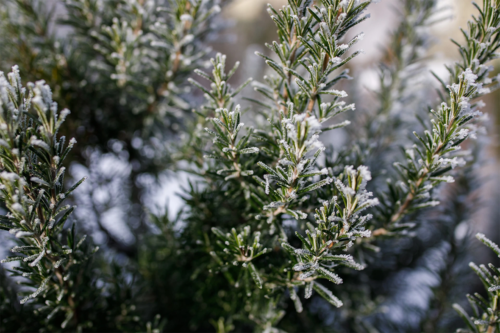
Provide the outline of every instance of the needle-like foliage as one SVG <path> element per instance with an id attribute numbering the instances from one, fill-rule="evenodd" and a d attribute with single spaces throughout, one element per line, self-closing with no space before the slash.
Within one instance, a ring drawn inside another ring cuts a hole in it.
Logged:
<path id="1" fill-rule="evenodd" d="M 490 263 L 487 268 L 485 265 L 477 265 L 471 262 L 469 265 L 481 280 L 487 292 L 487 298 L 483 297 L 480 293 L 476 293 L 473 295 L 467 295 L 468 300 L 473 310 L 473 315 L 469 316 L 465 310 L 459 304 L 454 304 L 454 308 L 464 320 L 468 329 L 460 329 L 456 332 L 469 332 L 480 333 L 484 332 L 491 333 L 500 331 L 500 319 L 499 315 L 498 302 L 500 286 L 500 271 L 496 266 Z M 497 256 L 500 256 L 500 248 L 483 234 L 479 232 L 475 237 L 489 248 L 494 251 Z"/>
<path id="2" fill-rule="evenodd" d="M 75 143 L 73 138 L 67 144 L 65 137 L 58 137 L 58 131 L 69 112 L 68 110 L 58 111 L 57 104 L 53 102 L 50 88 L 42 81 L 23 87 L 18 69 L 16 66 L 7 78 L 1 73 L 0 78 L 1 115 L 0 119 L 1 145 L 1 195 L 8 212 L 2 219 L 0 227 L 15 236 L 17 245 L 11 248 L 12 255 L 1 262 L 20 262 L 13 269 L 13 274 L 28 278 L 27 288 L 20 302 L 23 304 L 33 299 L 45 299 L 37 303 L 45 303 L 43 310 L 48 312 L 47 321 L 60 311 L 65 313 L 65 319 L 60 326 L 64 329 L 76 315 L 78 299 L 72 282 L 78 271 L 77 267 L 86 261 L 97 249 L 88 251 L 84 245 L 85 236 L 78 238 L 75 232 L 75 223 L 69 230 L 65 230 L 65 223 L 75 208 L 64 204 L 65 199 L 82 183 L 84 178 L 67 190 L 64 186 L 65 169 L 63 162 Z"/>
<path id="3" fill-rule="evenodd" d="M 232 86 L 241 63 L 229 68 L 226 55 L 212 52 L 206 43 L 220 29 L 216 17 L 227 0 L 54 0 L 55 12 L 45 2 L 34 0 L 8 0 L 0 8 L 1 67 L 18 63 L 7 77 L 0 76 L 0 189 L 3 213 L 0 228 L 9 232 L 6 272 L 0 272 L 0 331 L 198 331 L 313 332 L 317 331 L 396 332 L 415 330 L 455 330 L 457 315 L 449 320 L 448 303 L 469 286 L 457 287 L 449 275 L 460 270 L 466 255 L 471 203 L 450 214 L 467 199 L 481 144 L 470 144 L 469 139 L 478 136 L 483 104 L 479 99 L 500 86 L 489 65 L 500 47 L 500 0 L 485 0 L 463 32 L 464 42 L 456 42 L 460 60 L 448 68 L 449 78 L 432 78 L 424 64 L 430 47 L 429 26 L 440 20 L 438 0 L 400 0 L 398 22 L 378 68 L 379 86 L 367 94 L 355 59 L 364 53 L 357 48 L 367 11 L 377 0 L 289 0 L 280 9 L 268 4 L 267 11 L 276 28 L 275 40 L 255 56 L 266 68 L 266 76 Z M 469 296 L 474 315 L 455 305 L 471 332 L 498 332 L 498 268 L 471 265 L 488 289 L 488 296 Z M 164 191 L 177 193 L 184 203 L 174 219 L 170 210 L 155 206 L 159 182 L 170 168 L 179 172 Z M 415 306 L 404 292 L 420 288 L 417 302 L 426 308 Z M 64 134 L 74 132 L 82 146 L 72 153 L 76 140 L 66 141 Z M 479 239 L 500 255 L 497 246 L 480 233 Z M 19 71 L 37 83 L 22 87 Z M 392 311 L 409 312 L 404 324 Z M 89 186 L 74 175 L 89 173 Z M 101 250 L 84 237 L 88 231 Z M 65 204 L 71 200 L 85 205 L 79 208 Z"/>

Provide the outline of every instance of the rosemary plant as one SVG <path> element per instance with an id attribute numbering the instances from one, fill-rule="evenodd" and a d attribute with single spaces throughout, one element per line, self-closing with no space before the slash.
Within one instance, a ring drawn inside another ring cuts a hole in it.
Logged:
<path id="1" fill-rule="evenodd" d="M 143 1 L 58 0 L 54 1 L 26 0 L 7 0 L 0 7 L 1 50 L 2 60 L 0 67 L 5 71 L 16 63 L 29 81 L 44 79 L 53 89 L 54 99 L 61 107 L 73 110 L 73 117 L 62 130 L 63 134 L 74 136 L 82 145 L 76 147 L 70 159 L 87 168 L 86 174 L 92 174 L 90 191 L 81 191 L 80 201 L 90 213 L 85 214 L 86 220 L 92 215 L 92 223 L 85 223 L 89 230 L 97 227 L 105 235 L 113 249 L 132 257 L 137 254 L 137 239 L 127 243 L 106 226 L 102 216 L 114 209 L 124 210 L 127 219 L 125 223 L 135 235 L 147 232 L 147 216 L 141 208 L 141 198 L 147 191 L 139 180 L 146 174 L 156 176 L 172 165 L 169 141 L 182 125 L 191 107 L 190 86 L 186 80 L 194 68 L 202 66 L 210 49 L 206 44 L 222 26 L 213 20 L 227 1 L 176 0 L 160 1 Z M 134 167 L 122 178 L 100 171 L 102 160 L 113 158 Z M 95 198 L 98 187 L 115 192 L 112 197 L 121 196 L 120 202 L 109 200 L 104 203 Z M 120 183 L 119 190 L 114 189 L 115 183 Z"/>
<path id="2" fill-rule="evenodd" d="M 496 89 L 498 85 L 496 77 L 490 78 L 488 73 L 493 69 L 485 64 L 497 57 L 495 51 L 500 47 L 497 30 L 500 18 L 499 3 L 494 1 L 484 1 L 482 10 L 478 6 L 479 16 L 468 22 L 468 30 L 462 30 L 465 40 L 465 45 L 457 44 L 462 60 L 449 68 L 450 76 L 450 81 L 448 85 L 441 81 L 444 90 L 441 96 L 443 103 L 431 111 L 432 116 L 425 130 L 420 134 L 413 132 L 418 140 L 414 146 L 405 152 L 406 162 L 396 164 L 402 181 L 394 185 L 389 185 L 390 191 L 384 197 L 384 206 L 391 207 L 383 211 L 385 221 L 384 228 L 376 229 L 376 234 L 384 234 L 394 227 L 398 228 L 400 222 L 407 214 L 419 209 L 436 205 L 440 202 L 431 199 L 430 191 L 439 184 L 445 182 L 453 182 L 453 178 L 447 175 L 452 169 L 465 163 L 462 157 L 460 144 L 476 132 L 476 127 L 469 123 L 482 114 L 479 110 L 484 104 L 473 100 L 489 93 L 492 89 Z"/>
<path id="3" fill-rule="evenodd" d="M 479 277 L 484 286 L 487 291 L 487 299 L 478 293 L 471 295 L 467 295 L 468 300 L 473 309 L 473 316 L 469 316 L 463 308 L 457 304 L 453 306 L 464 320 L 468 329 L 460 329 L 456 332 L 485 332 L 490 333 L 500 330 L 500 325 L 498 306 L 498 290 L 500 290 L 498 285 L 499 279 L 499 269 L 490 263 L 487 268 L 484 264 L 479 266 L 470 262 L 470 266 Z M 483 234 L 479 233 L 475 236 L 480 241 L 494 251 L 496 255 L 500 255 L 500 248 Z"/>
<path id="4" fill-rule="evenodd" d="M 8 213 L 2 217 L 1 228 L 8 231 L 15 236 L 18 244 L 10 249 L 15 255 L 2 260 L 2 262 L 21 262 L 13 268 L 13 275 L 22 276 L 29 280 L 26 284 L 29 288 L 19 303 L 23 304 L 38 297 L 46 299 L 44 307 L 36 311 L 48 311 L 47 321 L 59 312 L 65 312 L 65 318 L 60 327 L 65 328 L 71 320 L 78 317 L 77 308 L 79 302 L 74 279 L 79 273 L 79 268 L 97 249 L 87 251 L 83 245 L 85 237 L 78 239 L 75 233 L 75 223 L 70 230 L 64 230 L 65 222 L 75 208 L 64 204 L 66 197 L 73 192 L 84 179 L 81 180 L 66 191 L 63 186 L 65 170 L 63 163 L 75 142 L 73 138 L 67 144 L 65 137 L 58 137 L 58 131 L 68 114 L 69 110 L 57 111 L 57 104 L 53 102 L 50 88 L 42 81 L 28 85 L 28 89 L 22 86 L 18 68 L 14 67 L 7 80 L 2 72 L 0 77 L 1 109 L 1 165 L 2 169 L 1 182 L 2 199 L 7 209 Z"/>
<path id="5" fill-rule="evenodd" d="M 3 262 L 15 262 L 0 272 L 0 331 L 215 331 L 298 332 L 302 331 L 397 332 L 416 330 L 454 330 L 457 316 L 445 321 L 453 294 L 469 289 L 451 287 L 450 271 L 459 271 L 468 255 L 467 234 L 456 236 L 473 210 L 462 198 L 470 194 L 476 160 L 461 148 L 472 148 L 476 157 L 481 145 L 471 145 L 468 139 L 477 135 L 483 104 L 479 99 L 500 86 L 489 65 L 500 46 L 500 0 L 485 0 L 463 31 L 464 43 L 456 42 L 461 60 L 448 67 L 449 79 L 437 77 L 438 91 L 425 90 L 435 99 L 423 98 L 415 88 L 415 80 L 429 86 L 425 61 L 431 43 L 427 28 L 439 19 L 437 0 L 400 0 L 401 16 L 379 67 L 380 86 L 372 96 L 347 96 L 361 81 L 352 60 L 364 53 L 355 46 L 364 36 L 359 30 L 375 0 L 289 0 L 282 8 L 266 8 L 278 32 L 266 52 L 256 52 L 269 71 L 262 81 L 247 80 L 236 88 L 232 85 L 240 63 L 230 69 L 225 54 L 212 54 L 207 43 L 221 27 L 216 18 L 225 0 L 54 0 L 55 12 L 45 2 L 36 0 L 9 0 L 0 6 L 1 67 L 18 64 L 6 78 L 0 74 L 0 188 L 3 210 L 0 227 L 10 232 L 11 254 Z M 474 313 L 472 318 L 459 305 L 455 307 L 472 332 L 497 332 L 498 328 L 498 269 L 472 266 L 488 289 L 489 298 L 469 297 Z M 152 209 L 149 189 L 169 169 L 191 174 L 180 194 L 184 204 L 174 220 L 168 210 Z M 425 308 L 416 310 L 407 302 L 397 300 L 405 286 L 415 285 L 407 273 L 424 267 L 442 279 L 428 290 Z M 121 214 L 115 223 L 134 240 L 126 242 L 106 227 L 105 218 L 117 207 Z M 75 175 L 88 172 L 90 185 L 69 196 L 84 181 L 64 180 L 68 165 Z M 409 310 L 413 317 L 405 323 L 384 312 L 383 308 Z M 332 144 L 329 132 L 346 134 L 344 147 Z M 75 132 L 81 147 L 70 153 L 77 140 L 66 141 L 64 134 Z M 497 246 L 481 234 L 478 238 L 500 255 Z M 23 88 L 19 72 L 36 82 Z M 84 232 L 90 232 L 101 250 L 85 239 Z M 436 256 L 441 264 L 427 267 L 427 258 Z M 73 214 L 75 206 L 65 205 L 67 200 L 85 204 Z M 243 99 L 251 86 L 252 98 Z M 429 227 L 438 230 L 429 238 Z"/>

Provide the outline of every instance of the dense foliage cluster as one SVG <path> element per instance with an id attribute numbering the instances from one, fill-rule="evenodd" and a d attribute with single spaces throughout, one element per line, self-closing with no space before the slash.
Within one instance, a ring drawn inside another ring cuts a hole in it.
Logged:
<path id="1" fill-rule="evenodd" d="M 277 29 L 277 41 L 267 44 L 268 52 L 256 52 L 269 69 L 262 82 L 248 79 L 236 89 L 230 83 L 240 64 L 229 70 L 225 54 L 212 54 L 207 42 L 224 26 L 217 17 L 225 0 L 52 0 L 8 0 L 0 6 L 0 67 L 13 67 L 7 76 L 0 72 L 0 192 L 3 213 L 0 228 L 12 235 L 5 238 L 6 264 L 0 272 L 0 332 L 22 331 L 210 331 L 303 332 L 324 331 L 375 332 L 452 331 L 462 326 L 455 318 L 463 317 L 469 332 L 500 332 L 499 268 L 471 265 L 487 289 L 487 298 L 478 293 L 469 297 L 472 316 L 462 306 L 460 294 L 472 291 L 459 279 L 469 252 L 468 221 L 474 209 L 474 191 L 479 187 L 473 171 L 480 158 L 481 143 L 468 140 L 480 136 L 482 97 L 500 87 L 500 77 L 491 74 L 500 44 L 500 0 L 484 0 L 463 33 L 464 43 L 456 42 L 461 60 L 448 67 L 448 78 L 436 76 L 437 88 L 431 88 L 424 61 L 432 43 L 427 28 L 439 19 L 438 0 L 400 0 L 398 22 L 379 68 L 379 88 L 371 95 L 356 84 L 359 74 L 351 60 L 364 53 L 355 46 L 364 36 L 356 31 L 366 19 L 371 0 L 290 0 L 280 9 L 268 4 L 268 12 Z M 190 176 L 182 191 L 183 207 L 174 219 L 168 210 L 152 209 L 150 188 L 171 170 Z M 414 308 L 404 290 L 415 285 L 417 270 L 432 272 L 439 282 L 426 288 L 425 308 Z M 476 237 L 500 256 L 500 248 L 482 234 Z M 412 314 L 404 319 L 390 312 L 394 309 Z M 115 210 L 115 230 L 106 222 Z M 20 74 L 36 83 L 22 84 Z M 83 173 L 89 175 L 87 182 L 76 177 Z"/>

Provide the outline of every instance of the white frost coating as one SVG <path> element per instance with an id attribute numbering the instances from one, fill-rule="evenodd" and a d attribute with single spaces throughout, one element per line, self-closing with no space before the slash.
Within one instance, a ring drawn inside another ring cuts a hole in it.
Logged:
<path id="1" fill-rule="evenodd" d="M 191 22 L 193 21 L 193 17 L 191 15 L 187 14 L 184 14 L 180 16 L 180 20 L 183 22 Z"/>
<path id="2" fill-rule="evenodd" d="M 45 249 L 43 249 L 43 251 L 39 254 L 37 258 L 28 265 L 32 267 L 36 266 L 41 260 L 42 260 L 46 253 Z"/>
<path id="3" fill-rule="evenodd" d="M 38 139 L 32 138 L 31 140 L 31 144 L 38 147 L 42 148 L 48 152 L 50 152 L 50 148 L 48 144 L 47 143 L 43 141 Z"/>
<path id="4" fill-rule="evenodd" d="M 1 178 L 10 182 L 13 182 L 19 179 L 19 176 L 17 174 L 9 172 L 4 171 L 0 173 L 0 178 Z"/>
<path id="5" fill-rule="evenodd" d="M 21 231 L 17 232 L 15 236 L 17 237 L 15 238 L 20 238 L 33 236 L 33 233 L 31 232 L 24 231 Z"/>
<path id="6" fill-rule="evenodd" d="M 11 207 L 12 210 L 18 212 L 22 214 L 26 214 L 25 213 L 23 206 L 19 203 L 14 203 Z"/>
<path id="7" fill-rule="evenodd" d="M 485 244 L 489 247 L 499 256 L 500 256 L 500 249 L 497 244 L 493 242 L 489 239 L 482 233 L 478 233 L 477 235 L 476 233 L 476 238 Z"/>
<path id="8" fill-rule="evenodd" d="M 468 68 L 462 73 L 461 77 L 468 82 L 469 85 L 474 85 L 477 79 L 477 75 L 473 73 L 471 69 L 469 68 Z"/>

